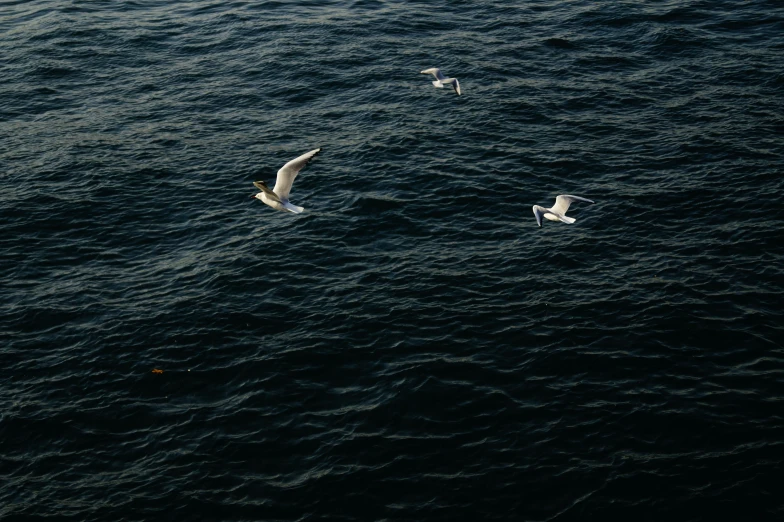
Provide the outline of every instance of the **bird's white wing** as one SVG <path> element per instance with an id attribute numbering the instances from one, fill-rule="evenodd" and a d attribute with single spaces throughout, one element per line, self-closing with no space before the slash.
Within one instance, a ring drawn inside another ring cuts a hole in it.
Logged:
<path id="1" fill-rule="evenodd" d="M 584 198 L 576 196 L 570 195 L 561 195 L 557 196 L 555 205 L 550 209 L 555 213 L 563 215 L 566 213 L 571 203 L 576 201 L 583 202 L 594 203 L 594 201 Z"/>
<path id="2" fill-rule="evenodd" d="M 455 78 L 445 78 L 440 81 L 445 84 L 452 84 L 455 90 L 458 95 L 461 95 L 461 92 L 459 83 L 457 79 Z"/>
<path id="3" fill-rule="evenodd" d="M 300 170 L 305 167 L 313 157 L 314 157 L 323 149 L 319 148 L 308 152 L 285 164 L 277 173 L 276 183 L 273 190 L 281 199 L 287 199 L 289 195 L 293 182 Z"/>
<path id="4" fill-rule="evenodd" d="M 533 212 L 536 218 L 537 222 L 540 227 L 542 226 L 542 218 L 545 209 L 537 205 L 535 205 L 531 208 L 533 208 Z"/>
<path id="5" fill-rule="evenodd" d="M 439 80 L 444 78 L 443 74 L 439 71 L 441 70 L 437 68 L 430 68 L 422 71 L 421 70 L 421 74 L 432 74 L 435 78 Z"/>

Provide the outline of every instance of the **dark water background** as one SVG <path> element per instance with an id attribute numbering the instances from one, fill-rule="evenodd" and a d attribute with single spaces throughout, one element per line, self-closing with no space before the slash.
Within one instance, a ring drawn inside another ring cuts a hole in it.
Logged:
<path id="1" fill-rule="evenodd" d="M 562 2 L 376 1 L 30 1 L 0 3 L 0 520 L 783 520 L 784 457 L 784 181 L 784 4 L 779 1 Z M 254 180 L 272 181 L 281 164 L 319 145 L 325 150 L 297 179 L 291 197 L 306 213 L 285 215 L 249 198 Z M 549 205 L 562 192 L 596 200 L 571 207 L 575 225 L 547 222 L 538 229 L 530 206 Z M 434 88 L 420 70 L 435 66 L 460 79 L 464 95 Z"/>

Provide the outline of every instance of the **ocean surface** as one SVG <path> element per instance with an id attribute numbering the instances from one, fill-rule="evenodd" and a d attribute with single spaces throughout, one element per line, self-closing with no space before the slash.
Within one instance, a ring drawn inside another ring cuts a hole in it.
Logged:
<path id="1" fill-rule="evenodd" d="M 784 520 L 784 30 L 784 3 L 777 1 L 267 1 L 112 1 L 21 0 L 0 2 L 0 520 L 360 521 Z M 318 146 L 325 150 L 296 178 L 290 200 L 306 209 L 301 215 L 278 212 L 253 199 L 253 181 L 273 182 L 282 164 Z M 568 213 L 577 223 L 535 222 L 532 205 L 551 206 L 557 194 L 575 194 L 597 202 L 573 204 Z M 435 88 L 421 71 L 434 66 L 461 80 L 462 94 Z"/>

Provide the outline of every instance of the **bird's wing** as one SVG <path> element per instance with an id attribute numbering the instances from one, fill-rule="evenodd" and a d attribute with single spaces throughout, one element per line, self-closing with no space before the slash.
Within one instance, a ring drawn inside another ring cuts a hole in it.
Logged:
<path id="1" fill-rule="evenodd" d="M 276 183 L 273 189 L 276 194 L 282 199 L 287 199 L 294 180 L 301 169 L 305 167 L 313 157 L 314 157 L 323 149 L 319 148 L 308 152 L 285 164 L 277 173 Z"/>
<path id="2" fill-rule="evenodd" d="M 426 69 L 422 71 L 421 70 L 421 74 L 432 74 L 436 79 L 441 80 L 445 79 L 445 77 L 439 68 L 429 68 L 431 69 Z"/>
<path id="3" fill-rule="evenodd" d="M 258 182 L 253 182 L 253 185 L 260 190 L 265 193 L 272 199 L 275 201 L 280 202 L 280 198 L 267 186 L 265 182 L 261 181 L 256 181 Z"/>
<path id="4" fill-rule="evenodd" d="M 593 201 L 588 199 L 576 196 L 570 195 L 561 195 L 557 196 L 555 205 L 551 209 L 554 213 L 564 215 L 567 211 L 571 203 L 576 201 L 583 202 L 594 203 Z"/>
<path id="5" fill-rule="evenodd" d="M 459 83 L 457 79 L 455 78 L 447 78 L 442 80 L 441 79 L 442 83 L 448 84 L 452 84 L 453 87 L 458 95 L 461 95 L 461 92 Z"/>
<path id="6" fill-rule="evenodd" d="M 535 205 L 531 208 L 533 208 L 533 212 L 536 218 L 537 222 L 540 227 L 542 226 L 542 217 L 544 213 L 544 209 L 537 205 Z"/>

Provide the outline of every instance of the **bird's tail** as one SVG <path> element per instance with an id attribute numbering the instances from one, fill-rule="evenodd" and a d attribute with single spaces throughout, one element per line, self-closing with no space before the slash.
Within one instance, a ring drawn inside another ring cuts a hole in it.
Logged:
<path id="1" fill-rule="evenodd" d="M 444 85 L 441 83 L 442 82 L 437 80 L 432 82 L 433 85 L 438 88 L 444 88 Z"/>
<path id="2" fill-rule="evenodd" d="M 296 213 L 298 214 L 303 212 L 304 208 L 291 204 L 289 201 L 285 200 L 281 200 L 281 204 L 288 210 L 291 212 Z"/>
<path id="3" fill-rule="evenodd" d="M 564 222 L 569 224 L 573 224 L 576 220 L 576 219 L 562 215 L 558 215 L 559 219 Z"/>

